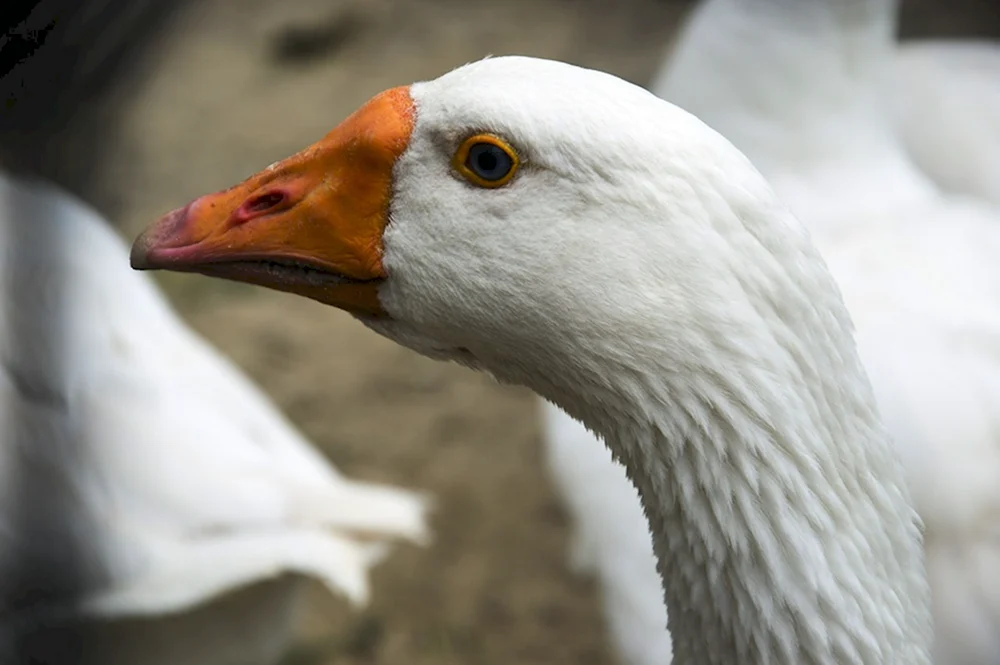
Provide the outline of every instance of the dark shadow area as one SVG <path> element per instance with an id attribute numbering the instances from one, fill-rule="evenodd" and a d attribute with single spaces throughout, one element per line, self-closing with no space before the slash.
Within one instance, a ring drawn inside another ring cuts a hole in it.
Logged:
<path id="1" fill-rule="evenodd" d="M 899 33 L 902 39 L 921 38 L 986 38 L 995 39 L 1000 37 L 1000 3 L 995 0 L 903 0 L 899 3 L 901 8 Z"/>
<path id="2" fill-rule="evenodd" d="M 334 56 L 346 45 L 358 36 L 369 25 L 371 17 L 355 8 L 351 8 L 315 24 L 299 24 L 289 25 L 276 30 L 272 36 L 269 56 L 276 64 L 288 66 L 303 65 Z"/>
<path id="3" fill-rule="evenodd" d="M 145 56 L 186 0 L 21 0 L 5 5 L 0 15 L 3 22 L 0 44 L 0 161 L 9 171 L 34 173 L 78 192 L 88 190 L 90 178 L 101 158 L 108 135 L 116 118 L 94 112 L 94 103 L 113 81 L 136 71 L 144 62 Z M 70 170 L 68 163 L 79 163 L 81 152 L 94 168 Z M 78 154 L 70 160 L 67 149 Z M 62 140 L 73 134 L 74 142 Z"/>

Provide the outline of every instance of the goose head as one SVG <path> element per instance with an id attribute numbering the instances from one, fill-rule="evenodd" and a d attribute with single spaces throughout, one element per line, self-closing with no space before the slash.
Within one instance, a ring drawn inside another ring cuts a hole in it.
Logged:
<path id="1" fill-rule="evenodd" d="M 772 240 L 784 251 L 813 253 L 803 231 L 783 210 L 746 159 L 694 117 L 617 77 L 556 62 L 507 56 L 477 62 L 430 81 L 390 90 L 375 97 L 318 143 L 227 190 L 198 199 L 158 220 L 134 243 L 132 266 L 197 272 L 291 291 L 349 311 L 383 335 L 425 354 L 470 365 L 547 392 L 551 375 L 642 355 L 642 343 L 701 346 L 690 334 L 699 329 L 738 326 L 738 309 L 749 306 L 742 266 L 776 263 Z M 621 347 L 624 329 L 633 346 Z"/>
<path id="2" fill-rule="evenodd" d="M 678 663 L 926 663 L 928 612 L 920 540 L 899 464 L 885 438 L 838 290 L 805 232 L 743 155 L 693 116 L 617 77 L 550 61 L 508 56 L 472 63 L 431 81 L 394 89 L 375 97 L 318 143 L 222 192 L 200 198 L 154 223 L 133 245 L 132 266 L 198 272 L 297 293 L 347 310 L 376 331 L 427 356 L 454 360 L 533 389 L 602 434 L 638 488 L 652 527 Z"/>

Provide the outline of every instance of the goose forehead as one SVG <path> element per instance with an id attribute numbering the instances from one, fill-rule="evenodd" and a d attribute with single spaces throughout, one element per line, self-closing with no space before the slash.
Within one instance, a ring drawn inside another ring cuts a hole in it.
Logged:
<path id="1" fill-rule="evenodd" d="M 677 111 L 672 106 L 637 86 L 612 75 L 559 62 L 523 57 L 491 58 L 466 65 L 435 79 L 411 85 L 411 94 L 419 110 L 418 125 L 438 130 L 456 127 L 501 131 L 531 135 L 542 133 L 554 137 L 573 134 L 578 140 L 586 137 L 587 130 L 594 132 L 613 126 L 617 133 L 623 132 L 623 120 L 649 127 L 651 123 L 661 123 Z"/>
<path id="2" fill-rule="evenodd" d="M 584 86 L 627 86 L 631 85 L 614 75 L 556 61 L 521 56 L 490 57 L 459 67 L 421 85 L 452 91 L 475 90 L 491 86 L 499 86 L 521 90 L 548 89 L 554 84 Z"/>

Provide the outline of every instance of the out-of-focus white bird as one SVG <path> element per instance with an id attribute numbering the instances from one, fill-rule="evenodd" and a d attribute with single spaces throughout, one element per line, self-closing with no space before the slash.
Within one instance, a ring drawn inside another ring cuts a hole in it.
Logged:
<path id="1" fill-rule="evenodd" d="M 245 376 L 181 322 L 149 278 L 130 269 L 127 249 L 100 216 L 50 185 L 3 176 L 0 182 L 0 433 L 0 567 L 7 610 L 2 626 L 2 657 L 8 657 L 43 626 L 71 625 L 102 663 L 271 664 L 283 649 L 296 591 L 303 576 L 315 578 L 358 605 L 369 598 L 368 571 L 394 539 L 426 540 L 425 499 L 410 491 L 344 478 L 312 447 Z M 31 597 L 31 579 L 46 581 L 44 598 Z"/>
<path id="2" fill-rule="evenodd" d="M 1000 90 L 1000 78 L 986 74 L 995 54 L 986 47 L 895 46 L 895 4 L 884 0 L 708 0 L 697 7 L 652 85 L 652 91 L 699 116 L 745 152 L 813 233 L 842 288 L 858 330 L 858 340 L 881 407 L 904 456 L 917 505 L 926 526 L 926 552 L 935 608 L 937 663 L 952 665 L 1000 665 L 1000 427 L 994 415 L 1000 405 L 1000 365 L 993 352 L 1000 347 L 1000 239 L 990 225 L 1000 223 L 1000 212 L 986 201 L 951 198 L 938 192 L 937 185 L 959 192 L 988 193 L 995 174 L 998 117 L 987 110 Z M 669 643 L 663 640 L 665 607 L 647 603 L 656 572 L 651 540 L 632 486 L 599 442 L 553 407 L 546 407 L 547 444 L 552 470 L 576 524 L 571 561 L 600 578 L 610 632 L 626 665 L 661 665 L 670 659 Z M 895 112 L 887 105 L 886 77 L 895 78 Z M 934 157 L 951 140 L 954 160 Z M 596 486 L 610 498 L 603 505 L 590 494 Z M 930 169 L 932 178 L 913 165 L 910 153 Z M 977 94 L 986 107 L 970 104 Z M 937 121 L 939 132 L 926 131 Z"/>
<path id="3" fill-rule="evenodd" d="M 1000 205 L 1000 44 L 990 40 L 918 39 L 887 47 L 882 65 L 882 81 L 873 89 L 882 95 L 896 132 L 913 163 L 943 189 L 955 193 L 972 195 Z M 672 75 L 669 54 L 650 88 L 655 91 L 663 89 L 665 79 Z M 891 13 L 891 30 L 896 28 L 898 0 L 878 0 L 878 11 Z M 856 15 L 863 21 L 874 5 L 857 4 Z M 808 45 L 801 43 L 792 48 L 808 49 Z M 786 57 L 797 57 L 791 51 Z"/>
<path id="4" fill-rule="evenodd" d="M 945 190 L 975 196 L 1000 205 L 1000 44 L 985 40 L 921 40 L 902 44 L 897 51 L 893 68 L 889 77 L 889 105 L 904 145 L 915 164 Z"/>

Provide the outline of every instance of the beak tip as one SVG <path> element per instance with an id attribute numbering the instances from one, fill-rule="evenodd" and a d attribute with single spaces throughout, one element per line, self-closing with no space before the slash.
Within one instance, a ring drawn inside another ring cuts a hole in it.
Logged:
<path id="1" fill-rule="evenodd" d="M 157 249 L 164 248 L 169 248 L 185 244 L 190 241 L 186 237 L 186 222 L 189 206 L 171 211 L 145 229 L 133 242 L 130 252 L 130 266 L 136 270 L 151 270 L 164 267 L 162 261 L 157 261 L 154 255 Z"/>
<path id="2" fill-rule="evenodd" d="M 148 233 L 143 233 L 136 239 L 132 245 L 130 253 L 130 265 L 133 270 L 148 270 L 153 268 L 149 259 L 150 249 L 147 237 Z"/>

